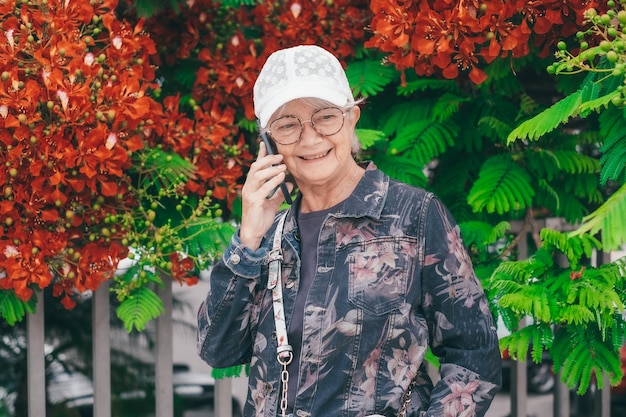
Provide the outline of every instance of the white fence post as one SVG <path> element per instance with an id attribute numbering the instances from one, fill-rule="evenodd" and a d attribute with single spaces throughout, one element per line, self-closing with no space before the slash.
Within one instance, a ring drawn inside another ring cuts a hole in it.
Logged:
<path id="1" fill-rule="evenodd" d="M 92 343 L 93 349 L 93 374 L 94 394 L 93 417 L 111 417 L 111 377 L 110 350 L 111 346 L 110 337 L 110 315 L 109 284 L 107 280 L 100 285 L 98 290 L 93 293 L 92 327 L 93 335 Z"/>
<path id="2" fill-rule="evenodd" d="M 163 288 L 158 289 L 158 293 L 163 303 L 165 311 L 156 320 L 156 359 L 155 368 L 156 412 L 156 417 L 173 417 L 174 413 L 173 372 L 173 325 L 172 308 L 173 304 L 172 295 L 172 287 L 169 277 L 162 277 L 164 284 Z"/>
<path id="3" fill-rule="evenodd" d="M 28 396 L 28 417 L 46 417 L 46 398 L 45 375 L 45 356 L 44 295 L 40 291 L 35 314 L 27 314 L 27 374 Z"/>
<path id="4" fill-rule="evenodd" d="M 215 400 L 214 405 L 215 409 L 214 416 L 233 416 L 232 393 L 232 382 L 231 378 L 225 378 L 221 379 L 217 379 L 215 382 Z"/>

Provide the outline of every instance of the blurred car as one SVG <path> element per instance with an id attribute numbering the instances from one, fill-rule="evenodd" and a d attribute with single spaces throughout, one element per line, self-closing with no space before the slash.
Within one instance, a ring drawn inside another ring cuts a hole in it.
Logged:
<path id="1" fill-rule="evenodd" d="M 49 381 L 47 387 L 47 393 L 51 404 L 76 411 L 82 417 L 92 417 L 94 400 L 93 393 L 93 385 L 91 380 L 83 374 L 76 372 L 69 372 L 58 366 L 52 366 L 50 370 Z M 175 364 L 173 374 L 174 416 L 182 416 L 185 411 L 196 409 L 209 410 L 214 409 L 215 380 L 210 374 L 201 372 L 193 372 L 186 364 Z M 154 402 L 154 393 L 140 389 L 120 393 L 117 399 L 124 410 L 138 417 L 137 410 L 145 409 L 145 402 Z M 232 397 L 233 417 L 242 417 L 242 407 L 237 399 Z"/>

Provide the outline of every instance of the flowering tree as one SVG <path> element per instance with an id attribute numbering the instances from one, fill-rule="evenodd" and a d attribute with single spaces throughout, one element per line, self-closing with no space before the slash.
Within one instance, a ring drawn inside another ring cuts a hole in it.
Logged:
<path id="1" fill-rule="evenodd" d="M 372 0 L 370 6 L 374 14 L 371 24 L 374 36 L 364 45 L 377 48 L 389 54 L 389 60 L 399 69 L 414 69 L 417 74 L 427 76 L 438 74 L 448 79 L 454 79 L 467 76 L 476 84 L 482 83 L 488 77 L 483 69 L 497 58 L 507 57 L 520 58 L 529 54 L 532 47 L 539 48 L 539 56 L 548 56 L 556 41 L 575 34 L 583 21 L 583 11 L 593 2 L 588 0 L 562 1 L 533 1 L 467 0 L 461 1 L 429 0 L 400 2 L 385 0 Z"/>
<path id="2" fill-rule="evenodd" d="M 159 90 L 152 61 L 156 52 L 155 44 L 143 27 L 143 18 L 131 23 L 116 17 L 117 0 L 22 2 L 11 0 L 0 3 L 0 139 L 3 168 L 0 173 L 4 197 L 0 205 L 0 314 L 11 323 L 21 319 L 25 311 L 34 309 L 35 290 L 50 287 L 68 309 L 74 307 L 76 294 L 96 289 L 105 280 L 113 279 L 120 260 L 130 255 L 136 261 L 127 273 L 115 278 L 115 289 L 122 304 L 119 311 L 128 328 L 142 328 L 148 320 L 161 313 L 162 305 L 147 283 L 160 283 L 162 272 L 182 282 L 194 283 L 197 269 L 210 260 L 223 226 L 213 219 L 222 214 L 211 198 L 228 206 L 235 196 L 238 181 L 249 155 L 234 134 L 232 112 L 196 110 L 192 118 L 180 113 L 177 96 L 154 100 Z"/>

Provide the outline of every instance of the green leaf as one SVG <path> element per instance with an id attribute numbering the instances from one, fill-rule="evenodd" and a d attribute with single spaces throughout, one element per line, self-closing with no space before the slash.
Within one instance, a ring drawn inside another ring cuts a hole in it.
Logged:
<path id="1" fill-rule="evenodd" d="M 423 171 L 424 166 L 417 161 L 411 158 L 407 158 L 397 155 L 391 156 L 387 154 L 380 154 L 378 153 L 372 156 L 373 161 L 379 169 L 391 177 L 397 180 L 414 186 L 423 187 L 426 185 L 427 181 L 426 177 Z"/>
<path id="2" fill-rule="evenodd" d="M 507 139 L 508 145 L 518 139 L 524 139 L 537 140 L 545 134 L 555 129 L 561 124 L 566 122 L 571 118 L 578 115 L 581 102 L 581 96 L 582 92 L 579 91 L 564 98 L 534 117 L 522 123 L 511 132 Z"/>
<path id="3" fill-rule="evenodd" d="M 444 122 L 451 118 L 451 116 L 459 112 L 462 103 L 472 101 L 472 99 L 468 97 L 463 97 L 455 94 L 443 93 L 435 103 L 432 110 L 433 119 L 438 122 Z"/>
<path id="4" fill-rule="evenodd" d="M 600 180 L 602 185 L 611 180 L 621 183 L 626 183 L 626 117 L 623 111 L 611 106 L 599 115 L 600 125 L 600 132 L 603 138 L 601 150 L 602 154 L 600 161 L 602 168 Z"/>
<path id="5" fill-rule="evenodd" d="M 454 80 L 443 80 L 427 78 L 421 78 L 408 82 L 398 87 L 397 91 L 399 95 L 408 96 L 417 92 L 421 92 L 429 90 L 442 91 L 446 91 L 452 93 L 458 93 L 460 89 L 458 83 Z"/>
<path id="6" fill-rule="evenodd" d="M 132 4 L 136 9 L 139 16 L 148 18 L 152 16 L 165 9 L 168 4 L 178 13 L 179 8 L 179 4 L 183 0 L 170 0 L 167 2 L 157 2 L 153 0 L 133 0 Z"/>
<path id="7" fill-rule="evenodd" d="M 238 377 L 242 375 L 248 376 L 249 372 L 250 364 L 244 365 L 236 365 L 231 367 L 225 368 L 212 368 L 211 376 L 216 379 L 220 379 Z"/>
<path id="8" fill-rule="evenodd" d="M 378 142 L 383 141 L 387 138 L 384 132 L 378 130 L 366 129 L 357 129 L 356 132 L 358 139 L 362 146 L 363 150 L 366 150 L 373 146 Z"/>
<path id="9" fill-rule="evenodd" d="M 6 320 L 8 324 L 12 326 L 16 323 L 22 321 L 26 313 L 35 313 L 37 298 L 34 293 L 29 301 L 23 301 L 17 296 L 13 290 L 0 290 L 0 316 Z"/>
<path id="10" fill-rule="evenodd" d="M 145 189 L 152 187 L 157 189 L 174 187 L 185 183 L 195 175 L 195 168 L 193 164 L 174 152 L 166 152 L 158 148 L 148 148 L 134 153 L 135 162 L 132 169 L 141 177 L 141 186 Z"/>
<path id="11" fill-rule="evenodd" d="M 456 124 L 450 121 L 441 123 L 432 121 L 427 119 L 422 119 L 403 126 L 399 128 L 396 136 L 390 143 L 390 148 L 392 153 L 404 153 L 409 157 L 414 159 L 421 164 L 426 164 L 438 156 L 445 152 L 445 150 L 453 145 L 455 137 L 460 129 Z"/>
<path id="12" fill-rule="evenodd" d="M 500 214 L 523 209 L 531 205 L 533 197 L 535 193 L 530 183 L 530 178 L 526 172 L 514 162 L 509 154 L 492 156 L 481 167 L 478 178 L 473 185 L 468 196 L 468 203 L 475 212 L 486 211 L 490 213 L 496 212 Z"/>
<path id="13" fill-rule="evenodd" d="M 602 230 L 602 244 L 605 251 L 607 251 L 619 249 L 626 240 L 626 216 L 623 215 L 626 213 L 626 183 L 610 196 L 606 202 L 595 211 L 589 215 L 583 218 L 583 224 L 576 230 L 571 232 L 572 236 L 579 235 L 585 233 L 595 234 Z"/>
<path id="14" fill-rule="evenodd" d="M 619 91 L 614 91 L 610 93 L 598 98 L 589 101 L 583 102 L 580 106 L 581 117 L 585 117 L 593 111 L 596 111 L 607 108 L 611 103 L 611 100 L 615 97 L 621 94 Z"/>
<path id="15" fill-rule="evenodd" d="M 187 242 L 186 253 L 191 256 L 199 258 L 209 262 L 213 260 L 223 252 L 235 231 L 235 226 L 210 217 L 204 217 L 195 219 L 189 221 L 187 227 L 184 231 L 187 237 Z"/>
<path id="16" fill-rule="evenodd" d="M 389 116 L 383 121 L 381 130 L 389 137 L 396 135 L 398 131 L 399 131 L 409 124 L 425 120 L 432 120 L 431 114 L 434 103 L 432 100 L 414 100 L 409 102 L 403 102 L 392 106 L 384 114 Z"/>
<path id="17" fill-rule="evenodd" d="M 569 150 L 562 149 L 549 152 L 553 155 L 556 163 L 560 170 L 570 174 L 588 173 L 597 174 L 600 170 L 600 166 L 597 159 L 580 153 L 574 150 Z"/>
<path id="18" fill-rule="evenodd" d="M 143 331 L 147 323 L 151 320 L 156 318 L 165 311 L 161 300 L 155 292 L 144 286 L 138 288 L 127 298 L 119 306 L 116 311 L 117 317 L 123 321 L 125 329 L 130 333 L 134 328 L 138 331 Z"/>
<path id="19" fill-rule="evenodd" d="M 364 59 L 350 62 L 346 69 L 346 75 L 355 96 L 361 96 L 365 97 L 374 96 L 384 90 L 384 87 L 397 77 L 397 72 L 394 67 L 383 65 L 380 60 Z"/>
<path id="20" fill-rule="evenodd" d="M 487 127 L 491 130 L 486 130 L 486 132 L 492 132 L 499 140 L 505 141 L 507 137 L 511 131 L 511 126 L 507 123 L 494 116 L 482 116 L 478 121 L 478 125 L 483 127 Z"/>

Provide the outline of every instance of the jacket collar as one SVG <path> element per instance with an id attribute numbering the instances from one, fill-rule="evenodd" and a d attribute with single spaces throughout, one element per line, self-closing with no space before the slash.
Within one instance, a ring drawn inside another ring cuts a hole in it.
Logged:
<path id="1" fill-rule="evenodd" d="M 377 168 L 373 162 L 368 161 L 360 164 L 365 170 L 365 172 L 352 194 L 344 201 L 332 215 L 339 218 L 344 217 L 363 217 L 380 218 L 387 196 L 390 178 Z M 294 202 L 286 219 L 285 229 L 290 229 L 296 225 L 295 213 L 299 210 L 302 196 L 299 194 Z"/>

